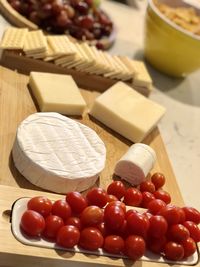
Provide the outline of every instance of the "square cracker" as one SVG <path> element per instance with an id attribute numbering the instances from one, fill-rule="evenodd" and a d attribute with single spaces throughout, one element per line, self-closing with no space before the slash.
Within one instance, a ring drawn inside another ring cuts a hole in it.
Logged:
<path id="1" fill-rule="evenodd" d="M 28 29 L 26 28 L 20 28 L 10 27 L 5 30 L 5 31 L 2 39 L 0 44 L 0 48 L 5 49 L 11 49 L 22 50 L 24 45 L 25 37 L 28 32 Z"/>

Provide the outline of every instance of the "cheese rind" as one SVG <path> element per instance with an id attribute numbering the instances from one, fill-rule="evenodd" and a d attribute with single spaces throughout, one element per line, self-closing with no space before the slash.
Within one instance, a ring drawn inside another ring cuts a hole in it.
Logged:
<path id="1" fill-rule="evenodd" d="M 106 91 L 95 99 L 94 103 L 90 111 L 90 114 L 110 128 L 122 135 L 133 142 L 141 142 L 152 129 L 154 128 L 165 112 L 165 108 L 158 104 L 148 99 L 137 92 L 132 88 L 128 86 L 122 82 L 118 82 L 113 86 Z"/>
<path id="2" fill-rule="evenodd" d="M 42 112 L 58 112 L 62 114 L 71 115 L 82 115 L 86 106 L 86 103 L 81 94 L 79 89 L 71 76 L 67 75 L 46 73 L 38 72 L 31 72 L 29 82 L 29 84 L 36 99 L 38 103 L 39 107 Z"/>
<path id="3" fill-rule="evenodd" d="M 70 191 L 84 191 L 93 185 L 96 181 L 105 164 L 106 154 L 106 149 L 104 143 L 92 129 L 74 120 L 68 118 L 57 113 L 36 113 L 31 115 L 27 118 L 19 125 L 12 152 L 15 165 L 22 175 L 33 184 L 47 190 L 59 193 L 66 193 Z"/>

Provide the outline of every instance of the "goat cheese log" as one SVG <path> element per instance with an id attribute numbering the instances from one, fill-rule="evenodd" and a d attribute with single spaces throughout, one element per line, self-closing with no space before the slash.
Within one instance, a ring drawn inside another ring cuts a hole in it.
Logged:
<path id="1" fill-rule="evenodd" d="M 92 129 L 76 121 L 54 112 L 34 113 L 26 118 L 19 126 L 17 132 L 15 141 L 13 146 L 12 153 L 15 165 L 22 175 L 33 184 L 47 190 L 64 194 L 70 191 L 84 191 L 93 185 L 96 181 L 100 173 L 103 169 L 105 165 L 106 153 L 106 149 L 104 143 Z"/>
<path id="2" fill-rule="evenodd" d="M 155 163 L 156 159 L 156 154 L 154 150 L 149 146 L 141 143 L 136 143 L 131 146 L 128 150 L 116 164 L 114 171 L 114 173 L 131 184 L 133 185 L 137 185 L 144 181 L 146 177 L 153 167 Z"/>

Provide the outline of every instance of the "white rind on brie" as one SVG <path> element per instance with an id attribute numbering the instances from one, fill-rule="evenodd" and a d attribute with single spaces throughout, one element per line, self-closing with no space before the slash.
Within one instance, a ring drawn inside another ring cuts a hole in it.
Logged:
<path id="1" fill-rule="evenodd" d="M 105 165 L 106 153 L 106 149 L 104 143 L 94 131 L 88 127 L 78 122 L 57 113 L 49 112 L 37 113 L 31 115 L 27 118 L 19 125 L 12 152 L 15 165 L 22 175 L 32 183 L 44 189 L 58 193 L 66 193 L 70 191 L 84 191 L 93 185 L 96 181 L 100 173 L 103 169 Z"/>

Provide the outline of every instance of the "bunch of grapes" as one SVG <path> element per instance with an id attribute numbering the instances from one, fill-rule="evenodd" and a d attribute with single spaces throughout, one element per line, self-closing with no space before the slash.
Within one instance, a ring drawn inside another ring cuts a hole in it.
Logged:
<path id="1" fill-rule="evenodd" d="M 44 30 L 54 33 L 59 34 L 67 33 L 80 40 L 99 40 L 110 35 L 113 29 L 113 24 L 112 22 L 105 12 L 100 9 L 94 0 L 7 0 L 14 9 Z"/>

